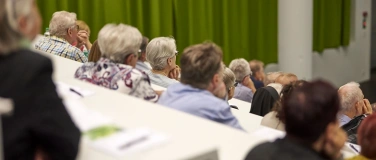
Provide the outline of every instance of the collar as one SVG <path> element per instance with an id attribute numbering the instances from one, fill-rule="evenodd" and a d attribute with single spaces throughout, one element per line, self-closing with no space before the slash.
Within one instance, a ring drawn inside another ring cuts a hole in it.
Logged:
<path id="1" fill-rule="evenodd" d="M 61 42 L 65 43 L 69 43 L 66 39 L 55 36 L 50 36 L 50 39 Z"/>

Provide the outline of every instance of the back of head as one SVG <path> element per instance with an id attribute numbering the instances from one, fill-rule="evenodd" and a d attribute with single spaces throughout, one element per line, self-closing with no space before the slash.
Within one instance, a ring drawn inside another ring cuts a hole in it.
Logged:
<path id="1" fill-rule="evenodd" d="M 226 89 L 228 89 L 234 85 L 235 83 L 235 76 L 233 72 L 231 71 L 232 70 L 226 67 L 223 73 L 223 82 L 225 83 Z"/>
<path id="2" fill-rule="evenodd" d="M 92 45 L 92 47 L 91 47 L 88 59 L 89 62 L 97 62 L 100 58 L 102 56 L 98 43 L 97 39 Z"/>
<path id="3" fill-rule="evenodd" d="M 234 72 L 236 79 L 237 82 L 242 82 L 244 78 L 244 77 L 248 76 L 252 73 L 249 66 L 248 62 L 245 59 L 241 58 L 240 59 L 236 59 L 232 60 L 229 66 L 230 69 Z"/>
<path id="4" fill-rule="evenodd" d="M 251 60 L 249 63 L 252 73 L 254 73 L 258 72 L 264 67 L 264 63 L 262 61 L 256 60 Z"/>
<path id="5" fill-rule="evenodd" d="M 361 147 L 361 154 L 366 157 L 370 159 L 376 159 L 376 146 L 375 148 L 376 140 L 376 114 L 374 113 L 363 120 L 360 125 L 357 132 L 358 136 L 358 143 Z"/>
<path id="6" fill-rule="evenodd" d="M 326 128 L 329 124 L 337 121 L 337 115 L 339 108 L 339 100 L 337 92 L 335 88 L 331 85 L 325 81 L 317 80 L 318 81 L 309 82 L 293 90 L 290 95 L 283 95 L 286 99 L 282 103 L 282 114 L 284 118 L 285 124 L 285 129 L 288 136 L 293 137 L 299 140 L 308 144 L 312 144 L 325 132 Z"/>
<path id="7" fill-rule="evenodd" d="M 85 22 L 81 20 L 77 20 L 76 23 L 79 27 L 80 30 L 84 30 L 88 32 L 88 35 L 90 35 L 91 31 L 89 27 Z"/>
<path id="8" fill-rule="evenodd" d="M 173 38 L 167 37 L 158 37 L 153 39 L 149 42 L 149 43 L 146 48 L 146 60 L 149 62 L 153 69 L 158 70 L 163 70 L 167 65 L 167 59 L 172 57 L 175 56 L 176 48 L 175 40 Z"/>
<path id="9" fill-rule="evenodd" d="M 271 83 L 275 83 L 276 78 L 282 74 L 284 73 L 280 72 L 270 72 L 268 73 L 267 73 L 265 81 L 265 85 L 267 85 Z"/>
<path id="10" fill-rule="evenodd" d="M 4 54 L 8 54 L 9 52 L 17 49 L 20 45 L 20 41 L 23 37 L 21 33 L 18 30 L 18 19 L 22 16 L 28 16 L 30 13 L 32 9 L 32 0 L 0 0 L 0 51 L 0 55 Z"/>
<path id="11" fill-rule="evenodd" d="M 223 52 L 216 44 L 208 42 L 194 45 L 186 48 L 183 53 L 180 59 L 181 69 L 181 83 L 188 84 L 196 88 L 205 89 L 208 85 L 216 73 L 217 74 L 221 69 L 222 65 L 222 58 Z"/>
<path id="12" fill-rule="evenodd" d="M 52 36 L 63 37 L 67 34 L 67 29 L 71 28 L 76 26 L 77 15 L 75 13 L 71 13 L 66 11 L 57 11 L 59 12 L 55 12 L 52 16 L 52 20 L 51 18 L 49 26 L 49 31 Z"/>
<path id="13" fill-rule="evenodd" d="M 145 53 L 146 53 L 146 48 L 149 42 L 149 38 L 144 36 L 143 35 L 141 46 L 140 45 L 139 53 Z M 139 60 L 141 58 L 140 54 L 139 55 Z"/>
<path id="14" fill-rule="evenodd" d="M 279 84 L 285 85 L 289 84 L 298 80 L 296 75 L 291 73 L 283 73 L 279 75 L 275 80 L 276 83 L 281 83 Z"/>
<path id="15" fill-rule="evenodd" d="M 358 101 L 363 99 L 363 94 L 360 88 L 358 87 L 361 86 L 357 83 L 355 82 L 351 82 L 342 86 L 338 89 L 338 93 L 340 98 L 341 106 L 341 112 L 346 112 L 352 110 L 352 108 L 355 104 Z"/>
<path id="16" fill-rule="evenodd" d="M 116 63 L 124 63 L 126 57 L 131 54 L 137 54 L 141 44 L 142 40 L 142 36 L 138 29 L 132 26 L 123 24 L 115 25 L 117 24 L 106 24 L 100 31 L 98 35 L 98 44 L 103 57 L 105 57 L 111 60 Z"/>

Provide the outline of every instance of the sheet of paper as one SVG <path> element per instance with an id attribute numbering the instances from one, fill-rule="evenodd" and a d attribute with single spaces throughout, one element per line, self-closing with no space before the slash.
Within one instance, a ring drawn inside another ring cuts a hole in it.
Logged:
<path id="1" fill-rule="evenodd" d="M 79 87 L 70 85 L 63 82 L 56 82 L 57 92 L 61 98 L 66 99 L 80 99 L 86 97 L 91 96 L 95 94 L 96 93 L 90 90 L 83 89 Z"/>

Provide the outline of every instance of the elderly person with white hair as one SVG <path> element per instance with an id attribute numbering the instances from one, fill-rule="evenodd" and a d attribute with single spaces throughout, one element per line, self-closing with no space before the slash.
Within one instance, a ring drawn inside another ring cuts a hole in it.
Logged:
<path id="1" fill-rule="evenodd" d="M 245 59 L 241 58 L 242 59 L 236 59 L 232 60 L 229 66 L 229 67 L 234 73 L 236 78 L 236 82 L 238 82 L 238 84 L 235 88 L 234 98 L 245 101 L 251 103 L 253 98 L 253 94 L 257 91 L 251 79 L 250 80 L 250 76 L 252 73 L 250 69 L 249 64 Z"/>
<path id="2" fill-rule="evenodd" d="M 106 24 L 100 31 L 98 35 L 98 44 L 103 57 L 98 62 L 89 62 L 84 64 L 79 68 L 77 70 L 75 74 L 75 78 L 127 94 L 150 101 L 156 102 L 158 98 L 157 94 L 151 87 L 149 77 L 143 72 L 134 68 L 138 59 L 137 55 L 142 41 L 142 36 L 138 29 L 129 25 L 121 24 L 117 25 L 113 24 Z"/>
<path id="3" fill-rule="evenodd" d="M 364 96 L 362 90 L 358 87 L 361 86 L 357 83 L 355 82 L 351 82 L 344 85 L 339 88 L 338 92 L 340 99 L 341 104 L 340 113 L 338 116 L 339 122 L 340 122 L 340 126 L 342 126 L 349 122 L 355 117 L 359 116 L 363 114 L 372 114 L 372 109 L 370 103 L 367 99 L 364 99 Z"/>
<path id="4" fill-rule="evenodd" d="M 49 26 L 49 31 L 51 36 L 45 37 L 35 44 L 35 49 L 56 55 L 76 61 L 81 62 L 87 62 L 88 60 L 84 53 L 80 49 L 73 46 L 77 44 L 79 28 L 76 22 L 76 17 L 77 17 L 75 13 L 71 13 L 64 11 L 61 11 L 53 13 Z"/>
<path id="5" fill-rule="evenodd" d="M 0 108 L 8 108 L 12 113 L 5 113 L 1 116 L 2 126 L 2 149 L 4 154 L 0 159 L 10 160 L 17 159 L 39 159 L 41 154 L 48 159 L 76 159 L 80 137 L 80 132 L 71 119 L 65 107 L 56 92 L 56 88 L 51 78 L 53 70 L 51 60 L 37 53 L 30 51 L 30 43 L 40 31 L 41 23 L 41 19 L 36 2 L 35 0 L 0 0 L 0 66 Z"/>
<path id="6" fill-rule="evenodd" d="M 164 37 L 159 37 L 152 39 L 149 43 L 146 48 L 146 60 L 150 63 L 152 67 L 152 71 L 145 71 L 150 75 L 151 83 L 159 86 L 167 88 L 171 84 L 177 83 L 178 78 L 177 74 L 179 69 L 176 63 L 176 57 L 178 53 L 176 50 L 176 46 L 174 38 Z"/>

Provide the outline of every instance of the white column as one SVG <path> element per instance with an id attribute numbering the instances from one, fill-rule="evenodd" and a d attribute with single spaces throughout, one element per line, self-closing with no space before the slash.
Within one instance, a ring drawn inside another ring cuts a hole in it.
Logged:
<path id="1" fill-rule="evenodd" d="M 295 73 L 299 79 L 303 79 L 310 80 L 312 77 L 312 58 L 313 22 L 313 0 L 279 0 L 278 5 L 278 62 L 280 71 Z"/>

